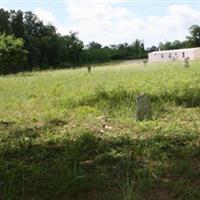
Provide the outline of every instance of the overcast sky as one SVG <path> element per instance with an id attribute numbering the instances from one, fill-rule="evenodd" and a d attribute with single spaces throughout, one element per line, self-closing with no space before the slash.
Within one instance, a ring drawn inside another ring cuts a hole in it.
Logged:
<path id="1" fill-rule="evenodd" d="M 99 42 L 104 45 L 115 44 L 126 42 L 131 42 L 138 38 L 144 41 L 146 47 L 153 45 L 156 45 L 161 41 L 183 40 L 188 34 L 188 27 L 194 24 L 200 24 L 200 0 L 184 0 L 180 1 L 170 0 L 123 0 L 66 0 L 0 0 L 1 6 L 6 9 L 20 9 L 24 11 L 31 10 L 45 23 L 53 23 L 56 27 L 58 32 L 62 34 L 67 34 L 70 30 L 79 32 L 79 37 L 86 44 L 91 41 Z"/>

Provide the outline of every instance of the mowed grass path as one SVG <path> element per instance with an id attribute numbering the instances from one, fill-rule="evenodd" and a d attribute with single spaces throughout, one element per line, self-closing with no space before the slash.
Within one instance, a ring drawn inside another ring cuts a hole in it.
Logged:
<path id="1" fill-rule="evenodd" d="M 92 68 L 91 74 L 87 73 L 87 68 L 77 69 L 37 72 L 0 77 L 0 199 L 42 199 L 76 199 L 133 200 L 137 199 L 160 200 L 170 199 L 189 200 L 195 200 L 200 199 L 200 89 L 200 61 L 191 62 L 191 68 L 184 68 L 181 63 L 175 63 L 149 64 L 145 66 L 138 64 L 124 63 Z M 153 117 L 151 121 L 135 122 L 135 97 L 142 93 L 147 93 L 151 99 L 153 111 Z"/>

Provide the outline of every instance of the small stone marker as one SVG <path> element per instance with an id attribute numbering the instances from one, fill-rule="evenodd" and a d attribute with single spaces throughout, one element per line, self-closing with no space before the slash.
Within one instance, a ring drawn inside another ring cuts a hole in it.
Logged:
<path id="1" fill-rule="evenodd" d="M 137 95 L 136 104 L 136 120 L 139 121 L 151 119 L 151 104 L 149 99 L 147 95 L 146 94 L 142 94 L 138 96 Z"/>
<path id="2" fill-rule="evenodd" d="M 86 68 L 88 69 L 88 73 L 92 72 L 91 71 L 91 65 L 90 65 Z"/>
<path id="3" fill-rule="evenodd" d="M 184 63 L 184 67 L 188 68 L 189 66 L 190 68 L 189 59 L 190 58 L 185 58 Z"/>
<path id="4" fill-rule="evenodd" d="M 144 66 L 146 66 L 148 61 L 146 60 L 143 61 Z"/>

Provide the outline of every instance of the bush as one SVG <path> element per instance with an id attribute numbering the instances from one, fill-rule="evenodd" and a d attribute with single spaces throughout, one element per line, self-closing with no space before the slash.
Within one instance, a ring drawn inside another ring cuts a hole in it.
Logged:
<path id="1" fill-rule="evenodd" d="M 5 34 L 1 34 L 0 37 L 0 61 L 1 59 L 0 66 L 0 74 L 16 73 L 25 70 L 25 67 L 27 63 L 27 52 L 28 51 L 24 50 L 24 44 L 23 39 L 18 39 L 11 35 L 7 36 Z"/>

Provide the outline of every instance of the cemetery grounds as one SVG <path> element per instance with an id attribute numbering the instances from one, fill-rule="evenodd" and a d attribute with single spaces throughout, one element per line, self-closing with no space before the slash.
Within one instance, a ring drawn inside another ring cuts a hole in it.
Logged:
<path id="1" fill-rule="evenodd" d="M 106 64 L 100 67 L 92 67 L 91 73 L 87 73 L 87 68 L 25 73 L 0 77 L 0 200 L 7 200 L 88 200 L 200 200 L 200 61 L 194 61 L 189 68 L 184 68 L 182 63 L 177 62 L 169 63 L 148 64 L 130 63 Z M 135 121 L 135 102 L 136 96 L 145 93 L 150 97 L 152 108 L 152 119 L 148 121 Z"/>

